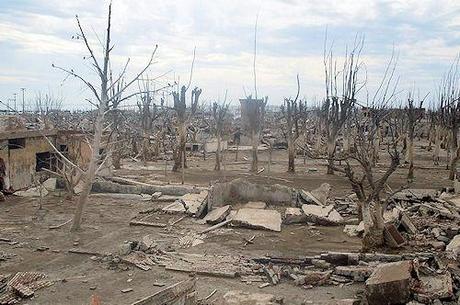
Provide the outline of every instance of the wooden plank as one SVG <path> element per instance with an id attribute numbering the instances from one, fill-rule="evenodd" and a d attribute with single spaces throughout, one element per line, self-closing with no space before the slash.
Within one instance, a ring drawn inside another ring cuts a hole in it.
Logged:
<path id="1" fill-rule="evenodd" d="M 155 293 L 140 300 L 130 304 L 131 305 L 171 305 L 175 304 L 179 305 L 190 304 L 196 304 L 194 301 L 190 300 L 190 297 L 194 298 L 195 296 L 194 292 L 196 288 L 196 280 L 194 279 L 184 281 L 180 282 L 165 288 Z"/>

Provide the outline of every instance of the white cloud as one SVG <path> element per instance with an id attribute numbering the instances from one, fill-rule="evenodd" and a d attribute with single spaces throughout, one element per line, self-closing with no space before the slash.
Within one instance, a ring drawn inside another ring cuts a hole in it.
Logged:
<path id="1" fill-rule="evenodd" d="M 455 13 L 460 9 L 460 2 L 453 0 L 428 1 L 422 0 L 375 0 L 371 1 L 341 0 L 265 0 L 225 1 L 179 0 L 175 1 L 115 0 L 113 4 L 113 67 L 120 70 L 127 58 L 131 58 L 130 75 L 142 68 L 155 44 L 159 44 L 156 63 L 148 73 L 153 76 L 173 70 L 165 80 L 170 82 L 174 76 L 184 80 L 188 78 L 193 48 L 198 47 L 193 82 L 204 89 L 204 95 L 209 100 L 229 88 L 233 101 L 244 95 L 243 87 L 252 92 L 252 54 L 255 17 L 259 12 L 257 72 L 260 93 L 272 96 L 271 101 L 281 102 L 283 97 L 291 95 L 296 90 L 295 75 L 300 73 L 302 84 L 302 93 L 308 96 L 320 96 L 323 92 L 322 39 L 326 26 L 330 27 L 329 37 L 335 41 L 337 56 L 343 51 L 343 43 L 356 32 L 366 32 L 367 37 L 371 36 L 372 44 L 365 47 L 363 59 L 366 63 L 370 82 L 376 82 L 387 62 L 393 41 L 400 53 L 398 72 L 409 81 L 415 79 L 423 86 L 428 87 L 439 78 L 440 71 L 460 49 L 453 39 L 460 39 L 455 29 L 460 23 Z M 36 62 L 45 59 L 77 69 L 80 73 L 90 73 L 89 64 L 81 60 L 86 54 L 82 42 L 70 39 L 77 31 L 74 16 L 78 14 L 96 51 L 101 51 L 96 32 L 103 40 L 106 25 L 107 1 L 93 1 L 89 0 L 71 1 L 50 0 L 45 3 L 37 1 L 29 7 L 12 6 L 0 13 L 0 51 L 13 47 L 17 52 L 0 64 L 0 72 L 18 63 L 28 63 L 25 72 L 2 72 L 0 81 L 11 84 L 31 81 L 27 75 L 42 75 L 43 86 L 50 86 L 49 82 L 55 82 L 54 86 L 59 87 L 62 75 L 51 69 L 43 70 Z M 68 80 L 63 88 L 69 92 L 69 99 L 76 102 L 86 94 L 80 84 L 70 85 L 75 80 Z M 427 61 L 440 66 L 425 71 Z M 0 96 L 10 93 L 13 89 L 5 90 L 4 84 L 0 89 Z M 417 71 L 416 75 L 411 75 L 411 71 Z"/>

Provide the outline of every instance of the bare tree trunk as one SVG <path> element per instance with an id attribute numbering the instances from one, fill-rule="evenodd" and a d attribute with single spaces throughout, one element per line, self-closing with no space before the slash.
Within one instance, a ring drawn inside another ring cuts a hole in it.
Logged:
<path id="1" fill-rule="evenodd" d="M 120 142 L 120 136 L 118 132 L 119 131 L 115 131 L 114 136 L 114 138 L 116 142 L 117 143 L 115 148 L 112 151 L 114 152 L 112 153 L 113 163 L 114 169 L 120 169 L 121 167 L 121 152 L 120 145 L 121 147 L 119 140 Z"/>
<path id="2" fill-rule="evenodd" d="M 451 156 L 450 167 L 449 178 L 450 180 L 454 180 L 456 175 L 457 167 L 457 162 L 460 157 L 460 151 L 458 145 L 458 130 L 454 128 L 453 130 L 452 128 L 452 135 Z"/>
<path id="3" fill-rule="evenodd" d="M 288 172 L 293 173 L 295 172 L 295 149 L 293 141 L 291 136 L 288 136 Z"/>
<path id="4" fill-rule="evenodd" d="M 83 210 L 87 202 L 92 186 L 95 177 L 99 159 L 99 153 L 101 145 L 101 141 L 103 130 L 103 124 L 105 109 L 106 102 L 108 98 L 106 94 L 106 83 L 105 88 L 103 83 L 102 96 L 102 101 L 100 104 L 95 124 L 95 132 L 94 137 L 92 143 L 92 156 L 90 161 L 84 178 L 84 182 L 83 186 L 82 191 L 78 199 L 76 212 L 75 212 L 71 229 L 71 231 L 76 231 L 80 229 L 81 225 L 82 216 Z"/>
<path id="5" fill-rule="evenodd" d="M 437 125 L 435 127 L 435 147 L 433 155 L 433 159 L 434 165 L 439 165 L 440 156 L 441 142 L 441 126 Z"/>
<path id="6" fill-rule="evenodd" d="M 220 132 L 217 132 L 217 136 L 216 134 L 217 139 L 217 143 L 216 158 L 215 170 L 218 171 L 222 170 L 221 169 L 221 139 Z"/>
<path id="7" fill-rule="evenodd" d="M 334 174 L 333 166 L 334 162 L 334 158 L 336 142 L 334 137 L 328 137 L 327 146 L 328 160 L 327 174 Z"/>
<path id="8" fill-rule="evenodd" d="M 238 160 L 239 145 L 239 143 L 237 143 L 236 147 L 235 162 L 239 161 Z"/>
<path id="9" fill-rule="evenodd" d="M 181 170 L 181 184 L 184 184 L 185 182 L 185 157 L 186 159 L 185 154 L 185 150 L 182 151 L 182 156 L 181 161 L 182 159 Z"/>
<path id="10" fill-rule="evenodd" d="M 251 133 L 252 145 L 252 160 L 251 171 L 253 172 L 257 172 L 258 170 L 258 150 L 259 138 L 259 134 L 257 133 L 253 130 Z"/>
<path id="11" fill-rule="evenodd" d="M 363 203 L 363 213 L 364 229 L 365 229 L 363 238 L 362 243 L 365 250 L 377 248 L 381 247 L 385 244 L 384 237 L 384 224 L 382 206 L 380 203 L 374 203 L 374 205 L 371 209 L 371 203 Z"/>
<path id="12" fill-rule="evenodd" d="M 143 132 L 142 149 L 142 158 L 144 165 L 145 166 L 150 158 L 150 134 L 148 131 L 144 130 Z"/>
<path id="13" fill-rule="evenodd" d="M 410 137 L 408 137 L 408 148 L 407 146 L 408 153 L 407 158 L 408 156 L 409 167 L 407 179 L 409 180 L 413 180 L 414 178 L 414 139 Z"/>
<path id="14" fill-rule="evenodd" d="M 186 128 L 185 123 L 181 122 L 179 128 L 179 141 L 177 146 L 175 150 L 176 150 L 174 157 L 174 162 L 173 171 L 177 171 L 183 166 L 187 167 L 186 166 L 185 154 L 186 148 Z M 184 160 L 181 159 L 184 158 Z"/>

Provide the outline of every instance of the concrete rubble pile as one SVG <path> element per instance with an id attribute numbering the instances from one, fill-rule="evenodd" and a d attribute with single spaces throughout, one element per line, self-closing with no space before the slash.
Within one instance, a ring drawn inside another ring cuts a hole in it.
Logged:
<path id="1" fill-rule="evenodd" d="M 46 274 L 41 273 L 37 272 L 18 272 L 14 274 L 0 274 L 0 304 L 3 305 L 17 304 L 23 299 L 32 298 L 37 290 L 47 287 L 51 286 L 53 282 L 46 279 L 47 278 Z"/>
<path id="2" fill-rule="evenodd" d="M 457 205 L 458 197 L 451 193 L 428 189 L 408 189 L 392 196 L 390 203 L 384 215 L 387 226 L 393 225 L 401 235 L 407 245 L 417 248 L 431 248 L 432 250 L 441 251 L 445 250 L 448 245 L 453 242 L 451 249 L 455 243 L 455 238 L 460 232 L 460 205 Z"/>

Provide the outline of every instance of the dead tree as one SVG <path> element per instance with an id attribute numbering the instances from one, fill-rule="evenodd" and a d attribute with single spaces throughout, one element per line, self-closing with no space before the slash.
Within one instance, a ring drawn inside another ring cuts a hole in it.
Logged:
<path id="1" fill-rule="evenodd" d="M 40 91 L 35 95 L 35 111 L 38 115 L 40 120 L 44 125 L 44 129 L 53 128 L 52 124 L 53 122 L 51 114 L 53 113 L 56 114 L 61 111 L 62 107 L 63 98 L 55 96 L 52 92 L 44 93 Z"/>
<path id="2" fill-rule="evenodd" d="M 203 90 L 196 87 L 191 91 L 191 97 L 190 106 L 188 109 L 186 102 L 186 97 L 188 86 L 182 86 L 180 92 L 174 91 L 172 93 L 174 104 L 173 109 L 176 115 L 176 127 L 178 138 L 176 145 L 173 150 L 173 156 L 174 160 L 173 171 L 179 171 L 182 167 L 187 168 L 186 159 L 186 144 L 187 128 L 191 118 L 192 118 L 196 111 L 199 103 L 199 98 Z"/>
<path id="3" fill-rule="evenodd" d="M 155 100 L 155 93 L 159 90 L 150 90 L 150 80 L 147 76 L 147 78 L 139 81 L 139 92 L 142 92 L 138 96 L 137 104 L 141 118 L 140 117 L 141 132 L 142 144 L 142 148 L 141 153 L 144 164 L 153 157 L 152 155 L 150 142 L 153 135 L 154 127 L 154 122 L 161 117 L 164 113 L 164 100 L 162 97 L 160 100 L 160 105 L 158 105 L 154 102 Z M 158 155 L 160 149 L 155 149 L 154 155 Z M 159 144 L 159 139 L 157 139 L 156 143 Z"/>
<path id="4" fill-rule="evenodd" d="M 298 101 L 299 96 L 300 92 L 300 84 L 298 74 L 297 77 L 297 88 L 298 88 L 296 96 L 293 100 L 289 98 L 285 98 L 284 105 L 280 108 L 286 122 L 285 136 L 287 140 L 288 148 L 288 172 L 293 173 L 295 172 L 296 141 L 299 137 L 302 129 L 305 112 L 305 105 L 302 101 Z"/>
<path id="5" fill-rule="evenodd" d="M 94 132 L 91 144 L 92 153 L 91 158 L 83 175 L 83 184 L 82 191 L 78 199 L 77 205 L 71 229 L 73 231 L 80 229 L 83 211 L 86 204 L 96 175 L 106 161 L 101 159 L 101 146 L 104 129 L 104 124 L 107 113 L 113 109 L 113 101 L 117 100 L 121 102 L 138 94 L 139 93 L 128 94 L 119 99 L 125 92 L 151 65 L 158 46 L 155 47 L 147 64 L 134 78 L 118 88 L 116 92 L 111 92 L 112 88 L 116 87 L 124 76 L 130 60 L 128 60 L 118 78 L 110 80 L 110 56 L 113 49 L 113 45 L 111 45 L 111 21 L 112 7 L 109 3 L 106 33 L 103 48 L 102 62 L 97 58 L 82 26 L 78 17 L 76 19 L 79 32 L 75 38 L 83 41 L 87 50 L 89 56 L 84 58 L 90 60 L 93 67 L 100 81 L 100 87 L 99 87 L 73 70 L 60 67 L 53 64 L 53 67 L 64 72 L 69 76 L 73 76 L 80 81 L 89 89 L 93 96 L 95 101 L 93 104 L 97 109 L 96 119 L 94 123 Z"/>
<path id="6" fill-rule="evenodd" d="M 387 109 L 381 108 L 374 112 L 374 116 L 380 116 L 379 121 L 384 122 L 388 129 L 388 134 L 386 140 L 387 152 L 390 158 L 390 163 L 382 175 L 379 178 L 375 173 L 375 168 L 372 161 L 372 149 L 373 143 L 372 138 L 376 136 L 378 126 L 374 125 L 371 129 L 364 127 L 369 125 L 365 122 L 356 121 L 357 130 L 353 147 L 350 152 L 341 157 L 335 159 L 343 161 L 344 167 L 334 166 L 334 170 L 344 173 L 350 182 L 352 189 L 357 196 L 359 203 L 359 207 L 361 211 L 360 215 L 364 223 L 365 229 L 363 240 L 363 247 L 367 249 L 384 246 L 384 225 L 383 214 L 385 206 L 380 197 L 390 176 L 395 172 L 401 162 L 401 158 L 404 154 L 404 150 L 400 148 L 400 143 L 401 137 L 398 131 L 398 116 Z M 359 170 L 354 169 L 353 162 L 359 166 Z"/>
<path id="7" fill-rule="evenodd" d="M 407 127 L 407 146 L 406 151 L 407 161 L 409 164 L 407 179 L 411 182 L 414 178 L 414 142 L 416 129 L 418 126 L 424 115 L 423 103 L 425 98 L 421 100 L 417 105 L 412 96 L 409 94 L 407 105 L 404 109 Z"/>
<path id="8" fill-rule="evenodd" d="M 258 147 L 260 140 L 260 133 L 261 133 L 264 120 L 265 112 L 265 108 L 269 97 L 265 97 L 265 99 L 254 99 L 250 96 L 245 99 L 240 99 L 243 124 L 246 130 L 250 134 L 252 145 L 252 158 L 251 171 L 257 173 L 258 171 Z"/>
<path id="9" fill-rule="evenodd" d="M 333 170 L 334 156 L 336 152 L 337 137 L 345 124 L 356 101 L 356 96 L 359 91 L 366 83 L 360 84 L 358 77 L 362 63 L 360 57 L 364 42 L 362 39 L 356 40 L 353 48 L 350 53 L 346 52 L 342 70 L 338 71 L 335 60 L 333 56 L 332 50 L 326 53 L 326 45 L 324 52 L 324 62 L 326 96 L 321 109 L 321 113 L 324 124 L 325 131 L 327 139 L 327 145 L 328 163 L 327 174 L 334 174 Z M 339 75 L 341 75 L 342 80 L 338 82 Z"/>
<path id="10" fill-rule="evenodd" d="M 216 158 L 216 162 L 214 170 L 219 171 L 221 170 L 221 164 L 222 160 L 221 155 L 221 144 L 223 133 L 226 117 L 228 110 L 230 104 L 225 102 L 225 99 L 224 102 L 220 104 L 215 102 L 213 103 L 212 112 L 214 127 L 214 131 L 217 141 Z"/>
<path id="11" fill-rule="evenodd" d="M 459 58 L 458 56 L 443 79 L 439 89 L 440 113 L 440 119 L 444 128 L 449 130 L 451 140 L 449 146 L 450 150 L 449 173 L 449 179 L 452 180 L 456 177 L 457 163 L 460 157 L 460 149 L 458 143 L 458 136 L 460 124 L 460 83 Z"/>

